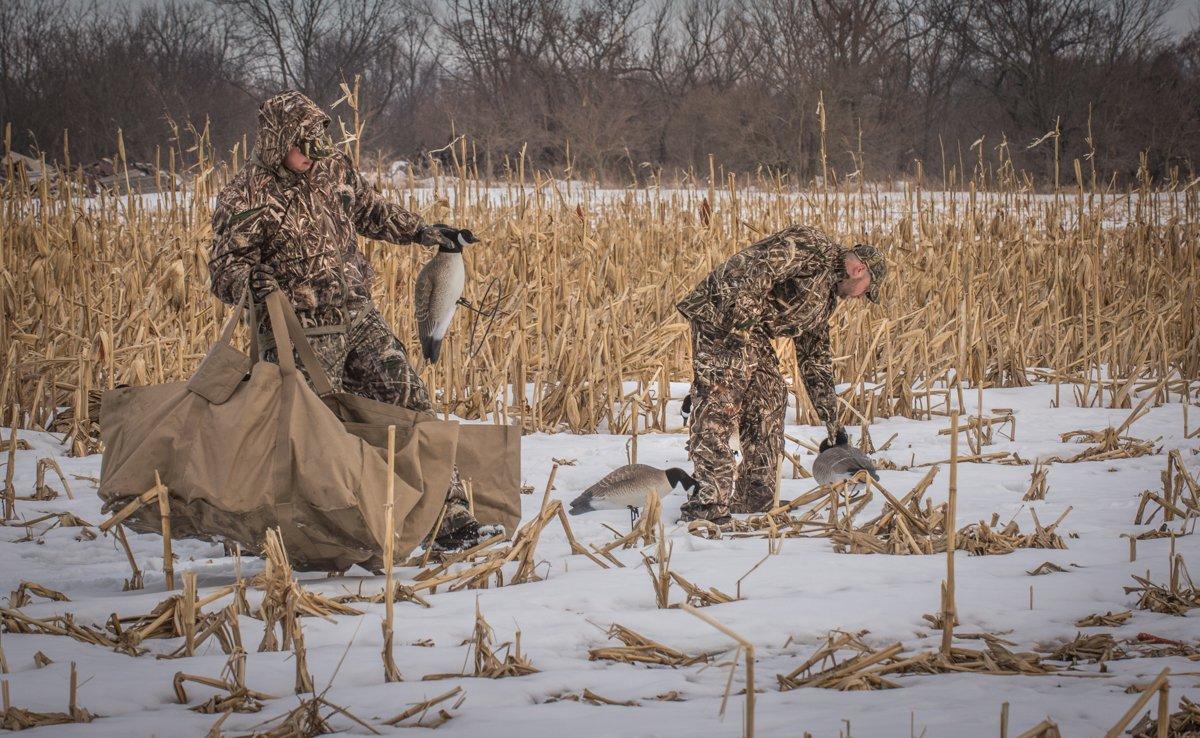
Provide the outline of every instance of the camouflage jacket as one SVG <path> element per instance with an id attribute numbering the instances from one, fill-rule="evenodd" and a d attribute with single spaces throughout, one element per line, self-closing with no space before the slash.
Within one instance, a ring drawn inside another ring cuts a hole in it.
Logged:
<path id="1" fill-rule="evenodd" d="M 834 386 L 828 322 L 837 304 L 836 285 L 845 278 L 844 249 L 814 227 L 797 225 L 768 236 L 736 254 L 717 267 L 677 304 L 677 309 L 699 327 L 736 342 L 787 337 L 793 339 L 801 377 L 819 417 L 832 430 L 837 424 L 837 404 Z"/>
<path id="2" fill-rule="evenodd" d="M 244 167 L 219 194 L 212 219 L 214 235 L 209 264 L 212 292 L 225 303 L 234 304 L 240 299 L 252 266 L 259 261 L 271 267 L 283 292 L 289 297 L 305 327 L 337 325 L 346 322 L 347 310 L 359 309 L 370 300 L 372 270 L 357 245 L 356 234 L 395 243 L 410 243 L 423 223 L 417 215 L 383 199 L 343 153 L 316 160 L 308 171 L 300 175 L 284 167 L 283 160 L 302 132 L 329 125 L 330 119 L 317 105 L 299 92 L 287 91 L 268 99 L 259 109 L 254 151 Z"/>

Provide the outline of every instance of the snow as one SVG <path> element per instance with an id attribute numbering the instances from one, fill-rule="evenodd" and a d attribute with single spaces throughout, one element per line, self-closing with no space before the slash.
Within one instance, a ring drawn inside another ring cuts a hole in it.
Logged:
<path id="1" fill-rule="evenodd" d="M 732 648 L 731 639 L 680 609 L 659 610 L 637 549 L 616 552 L 627 568 L 602 570 L 583 556 L 571 556 L 562 529 L 552 521 L 538 542 L 540 583 L 430 595 L 431 609 L 397 603 L 395 659 L 407 681 L 385 684 L 380 658 L 382 605 L 359 604 L 364 616 L 303 619 L 309 666 L 318 689 L 384 734 L 409 734 L 380 723 L 417 702 L 462 685 L 467 698 L 438 736 L 610 736 L 741 735 L 744 673 L 739 665 L 724 720 L 718 717 L 729 666 L 649 667 L 588 660 L 588 649 L 611 643 L 603 630 L 617 622 L 686 653 Z M 1001 703 L 1010 703 L 1010 736 L 1051 717 L 1066 736 L 1097 736 L 1109 729 L 1136 698 L 1123 690 L 1172 668 L 1172 710 L 1181 694 L 1200 700 L 1200 664 L 1181 658 L 1142 658 L 1111 661 L 1104 675 L 1093 665 L 1057 675 L 1009 677 L 968 674 L 899 677 L 900 690 L 842 693 L 818 688 L 778 692 L 774 675 L 790 671 L 819 646 L 830 629 L 867 630 L 866 641 L 877 647 L 901 640 L 908 652 L 937 649 L 940 637 L 921 617 L 938 609 L 945 556 L 837 555 L 826 538 L 790 539 L 741 583 L 742 600 L 704 611 L 753 642 L 756 650 L 757 734 L 797 736 L 929 736 L 997 735 Z M 991 632 L 1015 642 L 1014 650 L 1047 650 L 1076 636 L 1075 620 L 1088 614 L 1131 609 L 1137 598 L 1122 591 L 1137 573 L 1165 583 L 1170 539 L 1140 541 L 1134 564 L 1124 534 L 1152 529 L 1132 524 L 1141 490 L 1159 488 L 1168 450 L 1179 448 L 1192 475 L 1200 473 L 1200 438 L 1186 439 L 1178 397 L 1134 422 L 1128 434 L 1161 441 L 1159 454 L 1133 459 L 1052 465 L 1046 501 L 1022 503 L 1031 467 L 968 463 L 959 466 L 958 525 L 999 515 L 1031 529 L 1030 507 L 1047 523 L 1073 507 L 1062 526 L 1067 550 L 1020 550 L 1007 556 L 956 556 L 959 633 Z M 217 719 L 177 705 L 170 681 L 176 672 L 218 677 L 227 658 L 211 641 L 195 657 L 170 660 L 128 656 L 59 636 L 3 634 L 13 705 L 43 711 L 65 710 L 70 661 L 79 664 L 79 704 L 99 717 L 91 724 L 41 728 L 34 735 L 127 736 L 202 736 Z M 142 615 L 165 597 L 159 536 L 129 536 L 147 583 L 143 591 L 121 592 L 129 568 L 112 536 L 78 541 L 79 528 L 44 530 L 24 543 L 25 527 L 0 527 L 0 593 L 28 580 L 65 592 L 71 602 L 36 601 L 22 610 L 36 617 L 71 612 L 79 623 L 102 624 L 111 614 Z M 1120 425 L 1130 410 L 1052 406 L 1053 386 L 985 390 L 984 408 L 1012 408 L 1017 419 L 1016 442 L 1000 436 L 985 451 L 1015 451 L 1025 458 L 1074 454 L 1086 445 L 1060 443 L 1060 432 Z M 558 469 L 553 497 L 565 502 L 626 459 L 627 435 L 534 434 L 524 438 L 524 480 L 537 491 L 522 498 L 525 521 L 535 516 L 554 458 L 578 460 Z M 670 567 L 700 586 L 735 593 L 738 580 L 768 553 L 765 539 L 703 540 L 674 524 L 682 498 L 677 493 L 664 501 L 664 518 L 674 549 Z M 67 510 L 95 524 L 101 520 L 94 482 L 72 476 L 99 477 L 100 457 L 68 458 L 54 436 L 22 431 L 34 449 L 16 453 L 15 482 L 19 496 L 32 493 L 37 459 L 54 455 L 68 475 L 76 500 L 17 501 L 21 518 Z M 297 705 L 291 653 L 255 653 L 263 623 L 244 616 L 240 626 L 248 649 L 247 686 L 274 695 L 260 714 L 232 714 L 223 725 L 226 735 L 241 734 Z M 502 643 L 522 631 L 522 651 L 541 672 L 520 678 L 419 681 L 425 674 L 459 672 L 465 665 L 477 602 Z M 877 446 L 896 433 L 889 449 L 876 455 L 902 466 L 948 458 L 947 419 L 919 421 L 896 418 L 875 422 L 870 431 Z M 234 562 L 215 544 L 176 540 L 177 572 L 196 570 L 202 594 L 234 580 Z M 1143 632 L 1196 643 L 1200 610 L 1178 617 L 1137 610 L 1123 627 L 1085 629 L 1127 639 Z M 682 432 L 639 436 L 639 462 L 688 468 Z M 600 511 L 570 518 L 576 536 L 585 543 L 603 544 L 630 524 L 625 511 Z M 383 579 L 356 569 L 344 576 L 302 575 L 306 586 L 326 594 L 380 591 Z M 639 699 L 641 707 L 599 706 L 550 698 L 586 688 L 613 700 Z M 881 470 L 882 483 L 896 495 L 911 489 L 927 469 Z M 1200 560 L 1200 537 L 1178 537 L 1174 546 L 1191 564 Z M 784 478 L 782 496 L 789 499 L 813 488 L 812 480 Z M 935 504 L 946 499 L 948 476 L 944 468 L 929 491 Z M 1034 578 L 1026 573 L 1047 560 L 1069 571 Z M 176 649 L 179 640 L 149 640 L 143 644 L 159 655 Z M 189 684 L 189 705 L 200 704 L 215 690 Z M 790 436 L 817 439 L 817 427 L 788 425 Z M 340 716 L 331 722 L 350 735 L 369 732 Z M 789 441 L 788 447 L 808 466 L 813 456 Z M 32 658 L 40 650 L 55 663 L 38 669 Z M 262 568 L 259 559 L 245 558 L 247 576 Z M 684 702 L 652 699 L 673 689 Z M 1062 387 L 1063 402 L 1073 403 L 1071 388 Z M 977 413 L 972 390 L 965 410 Z M 1191 411 L 1191 424 L 1200 426 L 1200 410 Z M 434 647 L 411 645 L 430 638 Z M 402 580 L 417 570 L 399 569 Z"/>
<path id="2" fill-rule="evenodd" d="M 565 206 L 597 215 L 625 205 L 651 208 L 659 211 L 699 213 L 705 199 L 714 212 L 730 214 L 746 209 L 766 208 L 787 213 L 793 222 L 814 221 L 832 213 L 836 222 L 855 223 L 866 232 L 937 216 L 958 219 L 965 213 L 981 212 L 996 216 L 1011 217 L 1029 225 L 1031 233 L 1050 227 L 1077 228 L 1080 214 L 1099 215 L 1102 228 L 1120 228 L 1142 222 L 1165 222 L 1174 217 L 1186 217 L 1186 189 L 1148 193 L 1106 191 L 1086 194 L 1081 200 L 1077 190 L 1065 188 L 1056 194 L 1021 190 L 996 190 L 978 191 L 927 189 L 912 182 L 869 183 L 826 191 L 789 185 L 776 189 L 757 182 L 732 192 L 727 188 L 708 189 L 705 183 L 664 185 L 613 186 L 578 180 L 543 178 L 523 184 L 498 180 L 493 183 L 482 180 L 462 180 L 453 176 L 426 177 L 409 181 L 402 177 L 376 177 L 369 170 L 366 175 L 379 184 L 390 199 L 412 208 L 426 208 L 440 201 L 457 213 L 462 207 L 511 208 L 553 211 Z M 212 208 L 215 198 L 199 203 L 191 183 L 174 192 L 112 193 L 78 199 L 80 209 L 91 212 L 115 206 L 124 214 L 130 210 L 167 212 L 180 207 Z M 40 201 L 32 200 L 30 207 L 40 207 Z"/>

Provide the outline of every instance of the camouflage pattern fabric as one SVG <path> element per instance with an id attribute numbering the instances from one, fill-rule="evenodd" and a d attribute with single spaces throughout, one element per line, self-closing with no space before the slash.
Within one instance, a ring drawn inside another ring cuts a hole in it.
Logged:
<path id="1" fill-rule="evenodd" d="M 781 454 L 786 392 L 770 340 L 785 337 L 793 339 L 801 377 L 814 408 L 832 438 L 840 428 L 833 378 L 828 322 L 837 304 L 836 285 L 847 276 L 844 265 L 845 250 L 819 230 L 808 226 L 793 226 L 756 242 L 718 266 L 676 305 L 678 310 L 692 322 L 694 381 L 689 450 L 700 489 L 684 507 L 685 517 L 715 519 L 732 512 L 764 511 L 773 499 L 777 459 Z M 728 437 L 737 430 L 744 460 L 736 467 Z"/>
<path id="2" fill-rule="evenodd" d="M 426 387 L 410 362 L 404 345 L 389 328 L 376 307 L 370 305 L 361 311 L 356 309 L 347 312 L 352 324 L 350 331 L 310 336 L 308 341 L 321 363 L 334 389 L 419 411 L 431 412 L 432 407 Z M 270 337 L 263 335 L 259 337 L 265 347 L 264 359 L 277 363 L 277 352 Z M 297 367 L 312 381 L 297 354 Z"/>
<path id="3" fill-rule="evenodd" d="M 348 334 L 342 332 L 310 337 L 307 339 L 323 368 L 334 391 L 339 392 L 345 389 L 344 379 L 346 359 L 349 352 Z M 263 350 L 263 359 L 272 363 L 278 363 L 278 351 L 272 340 L 260 334 Z M 300 359 L 299 354 L 294 352 L 297 367 L 311 384 L 311 376 Z"/>
<path id="4" fill-rule="evenodd" d="M 457 466 L 452 469 L 450 492 L 447 498 L 445 513 L 443 517 L 443 521 L 435 538 L 451 535 L 479 524 L 469 510 L 469 502 Z"/>
<path id="5" fill-rule="evenodd" d="M 242 169 L 218 196 L 212 219 L 214 234 L 209 263 L 212 291 L 224 302 L 235 305 L 256 262 L 269 267 L 306 328 L 347 324 L 347 310 L 364 307 L 370 300 L 373 272 L 357 244 L 356 235 L 402 244 L 412 242 L 423 224 L 421 217 L 383 199 L 341 151 L 315 161 L 306 173 L 295 173 L 283 166 L 288 150 L 298 142 L 323 135 L 331 120 L 316 104 L 297 91 L 286 91 L 267 100 L 259 109 L 254 152 Z"/>
<path id="6" fill-rule="evenodd" d="M 836 306 L 836 284 L 846 278 L 843 249 L 819 230 L 808 226 L 793 226 L 754 243 L 717 267 L 676 305 L 682 314 L 714 335 L 723 336 L 729 345 L 785 337 L 792 338 L 803 382 L 819 418 L 825 423 L 831 438 L 839 428 L 828 328 L 828 321 Z"/>
<path id="7" fill-rule="evenodd" d="M 345 363 L 344 388 L 346 392 L 413 409 L 429 412 L 432 408 L 428 392 L 423 382 L 410 363 L 405 346 L 394 334 L 384 321 L 377 309 L 371 308 L 350 333 L 348 352 Z"/>
<path id="8" fill-rule="evenodd" d="M 818 417 L 825 424 L 828 438 L 832 439 L 842 427 L 839 421 L 838 403 L 834 385 L 833 366 L 828 327 L 824 324 L 797 336 L 793 341 L 799 374 Z"/>
<path id="9" fill-rule="evenodd" d="M 718 266 L 677 304 L 677 309 L 688 319 L 709 327 L 719 335 L 732 334 L 746 341 L 752 331 L 761 332 L 771 338 L 787 337 L 792 338 L 827 322 L 836 302 L 835 285 L 846 276 L 844 265 L 844 249 L 819 230 L 808 226 L 793 226 L 758 241 Z"/>

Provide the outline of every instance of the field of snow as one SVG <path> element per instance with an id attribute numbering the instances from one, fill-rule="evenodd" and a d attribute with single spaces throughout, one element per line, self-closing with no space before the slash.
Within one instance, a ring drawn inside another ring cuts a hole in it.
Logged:
<path id="1" fill-rule="evenodd" d="M 383 734 L 410 734 L 381 724 L 408 706 L 461 685 L 467 697 L 438 736 L 740 736 L 745 671 L 738 665 L 724 718 L 719 717 L 733 650 L 712 665 L 681 668 L 635 666 L 588 659 L 588 649 L 611 643 L 603 631 L 616 622 L 686 653 L 732 648 L 731 639 L 681 609 L 659 609 L 637 550 L 617 551 L 626 568 L 602 570 L 583 556 L 571 555 L 557 521 L 543 531 L 538 547 L 540 583 L 430 595 L 431 608 L 397 602 L 395 659 L 406 681 L 385 684 L 380 657 L 382 605 L 364 604 L 362 617 L 303 618 L 309 666 L 318 690 Z M 1200 663 L 1183 658 L 1130 658 L 1045 676 L 934 675 L 897 677 L 900 689 L 852 693 L 810 688 L 779 692 L 775 677 L 800 665 L 832 629 L 867 630 L 864 639 L 875 647 L 901 641 L 908 652 L 935 650 L 941 638 L 921 617 L 938 609 L 946 556 L 837 555 L 826 538 L 790 539 L 741 583 L 741 600 L 703 610 L 755 644 L 758 736 L 998 736 L 1001 703 L 1010 703 L 1010 737 L 1050 716 L 1068 738 L 1104 735 L 1136 698 L 1124 691 L 1171 667 L 1172 711 L 1183 694 L 1200 700 Z M 956 556 L 960 633 L 995 633 L 1017 644 L 1011 649 L 1047 651 L 1077 635 L 1076 620 L 1089 614 L 1132 609 L 1137 599 L 1122 590 L 1136 573 L 1166 582 L 1170 539 L 1140 541 L 1135 564 L 1123 535 L 1153 529 L 1133 524 L 1140 492 L 1160 488 L 1168 450 L 1179 448 L 1193 476 L 1200 471 L 1200 438 L 1186 439 L 1182 403 L 1155 407 L 1127 432 L 1162 447 L 1154 456 L 1051 466 L 1046 500 L 1022 503 L 1032 467 L 966 463 L 959 467 L 958 526 L 999 515 L 1032 529 L 1031 507 L 1045 524 L 1073 506 L 1062 526 L 1067 550 L 1024 549 L 1004 556 Z M 40 728 L 34 735 L 109 736 L 204 736 L 220 716 L 195 713 L 175 700 L 171 679 L 177 671 L 217 678 L 227 659 L 212 640 L 191 659 L 155 659 L 181 645 L 179 640 L 147 640 L 152 653 L 135 658 L 63 637 L 5 633 L 0 641 L 7 659 L 12 705 L 40 711 L 65 711 L 70 661 L 79 664 L 79 704 L 98 717 L 90 724 Z M 66 593 L 71 602 L 36 601 L 21 610 L 36 617 L 72 612 L 76 622 L 102 625 L 110 616 L 146 614 L 165 597 L 159 536 L 131 535 L 131 545 L 147 579 L 144 591 L 121 592 L 129 572 L 123 551 L 111 536 L 81 537 L 80 530 L 39 523 L 28 541 L 25 526 L 0 528 L 0 593 L 28 580 Z M 1017 451 L 1024 459 L 1077 453 L 1086 445 L 1060 443 L 1060 432 L 1120 425 L 1130 410 L 1052 406 L 1053 386 L 985 391 L 984 408 L 1012 408 L 1017 418 L 1016 442 L 999 437 L 986 451 Z M 524 477 L 536 492 L 523 498 L 525 521 L 535 516 L 554 458 L 578 460 L 559 468 L 553 497 L 565 502 L 626 459 L 627 436 L 528 435 L 524 440 Z M 663 502 L 674 570 L 698 585 L 735 593 L 738 580 L 768 553 L 765 539 L 703 540 L 674 524 L 682 498 L 676 493 Z M 21 432 L 34 448 L 16 455 L 15 483 L 20 496 L 33 493 L 37 459 L 54 455 L 67 473 L 76 499 L 16 503 L 21 519 L 67 510 L 94 524 L 101 520 L 93 478 L 99 476 L 100 458 L 67 459 L 53 435 Z M 223 724 L 224 735 L 242 735 L 295 707 L 293 659 L 289 652 L 256 653 L 262 622 L 243 615 L 240 625 L 248 651 L 248 687 L 274 696 L 258 714 L 232 714 Z M 501 643 L 520 629 L 523 653 L 540 672 L 516 678 L 421 681 L 423 675 L 463 670 L 477 602 Z M 876 445 L 897 434 L 883 457 L 900 467 L 948 458 L 947 419 L 884 420 L 870 427 Z M 176 571 L 197 571 L 202 594 L 234 581 L 234 563 L 216 544 L 178 541 Z M 1088 633 L 1109 632 L 1120 641 L 1143 632 L 1197 644 L 1200 610 L 1178 617 L 1137 610 L 1121 628 L 1085 628 Z M 380 591 L 384 579 L 356 569 L 343 576 L 302 575 L 306 587 L 328 594 Z M 570 518 L 575 535 L 586 544 L 613 540 L 607 527 L 628 531 L 628 513 L 608 510 Z M 682 433 L 641 435 L 639 461 L 688 467 Z M 927 469 L 881 471 L 882 483 L 897 496 L 909 491 Z M 636 708 L 554 699 L 586 688 L 611 700 L 641 702 Z M 1200 561 L 1200 538 L 1188 534 L 1174 543 L 1194 569 Z M 782 496 L 790 499 L 814 487 L 812 480 L 784 478 Z M 346 734 L 368 735 L 371 731 L 341 715 L 330 722 Z M 946 499 L 948 476 L 944 467 L 930 490 L 935 504 Z M 191 707 L 216 693 L 205 686 L 188 686 Z M 1048 560 L 1068 571 L 1042 576 L 1026 573 Z M 815 427 L 788 426 L 792 437 L 817 438 Z M 250 556 L 243 570 L 252 575 L 263 563 Z M 54 662 L 39 669 L 33 659 L 39 651 Z M 813 456 L 789 442 L 806 466 Z M 860 521 L 879 510 L 878 494 Z M 682 701 L 654 700 L 674 690 Z M 1192 408 L 1191 425 L 1200 425 L 1200 408 Z M 972 391 L 965 410 L 977 413 Z M 672 587 L 671 603 L 684 596 Z M 417 570 L 399 569 L 401 580 Z"/>

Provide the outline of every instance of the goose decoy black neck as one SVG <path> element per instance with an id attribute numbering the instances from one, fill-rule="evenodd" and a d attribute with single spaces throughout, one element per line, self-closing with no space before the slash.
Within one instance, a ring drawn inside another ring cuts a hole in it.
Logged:
<path id="1" fill-rule="evenodd" d="M 468 229 L 459 229 L 453 236 L 439 245 L 438 250 L 439 253 L 462 253 L 466 245 L 477 243 L 479 239 Z"/>
<path id="2" fill-rule="evenodd" d="M 693 492 L 699 486 L 697 481 L 691 474 L 680 468 L 676 467 L 672 467 L 665 470 L 665 474 L 672 488 L 679 485 L 687 494 Z"/>
<path id="3" fill-rule="evenodd" d="M 823 452 L 835 446 L 845 446 L 849 444 L 849 439 L 845 429 L 840 429 L 837 433 L 835 439 L 826 438 L 819 443 L 818 453 Z"/>

